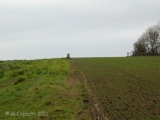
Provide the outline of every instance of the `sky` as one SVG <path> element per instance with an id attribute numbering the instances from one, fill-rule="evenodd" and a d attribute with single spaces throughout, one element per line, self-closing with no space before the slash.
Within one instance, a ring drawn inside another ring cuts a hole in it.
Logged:
<path id="1" fill-rule="evenodd" d="M 133 45 L 149 26 L 156 24 L 160 19 L 160 0 L 0 0 L 0 60 L 28 59 L 56 58 L 65 57 L 69 52 L 72 57 L 122 57 L 127 55 L 127 52 L 131 52 L 133 49 Z"/>

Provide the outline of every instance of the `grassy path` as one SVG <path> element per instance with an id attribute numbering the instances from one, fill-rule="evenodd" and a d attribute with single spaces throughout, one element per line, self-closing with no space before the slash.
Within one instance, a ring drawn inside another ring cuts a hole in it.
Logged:
<path id="1" fill-rule="evenodd" d="M 77 80 L 74 74 L 75 69 L 74 71 L 71 66 L 69 61 L 65 59 L 51 59 L 49 60 L 45 60 L 23 61 L 10 61 L 0 62 L 0 119 L 7 120 L 65 120 L 89 120 L 90 116 L 88 106 L 84 101 L 86 96 L 84 94 L 83 85 L 78 78 Z"/>

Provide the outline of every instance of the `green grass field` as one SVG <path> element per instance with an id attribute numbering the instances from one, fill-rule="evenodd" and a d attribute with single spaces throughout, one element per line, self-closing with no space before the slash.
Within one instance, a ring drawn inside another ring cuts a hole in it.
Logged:
<path id="1" fill-rule="evenodd" d="M 160 57 L 125 57 L 123 58 L 76 58 L 71 60 L 63 59 L 54 59 L 32 60 L 29 61 L 25 60 L 18 61 L 0 61 L 0 119 L 5 120 L 18 120 L 16 119 L 25 120 L 90 120 L 91 118 L 89 108 L 90 108 L 93 118 L 99 117 L 99 119 L 120 120 L 160 120 Z M 88 101 L 87 92 L 88 91 L 89 100 Z"/>
<path id="2" fill-rule="evenodd" d="M 97 111 L 101 113 L 101 119 L 107 118 L 110 120 L 160 120 L 160 57 L 125 57 L 123 58 L 80 58 L 74 59 L 75 64 L 77 65 L 81 72 L 85 74 L 87 81 L 86 81 L 88 89 L 94 97 L 95 101 L 95 106 L 98 110 Z"/>
<path id="3" fill-rule="evenodd" d="M 83 85 L 78 79 L 74 79 L 72 73 L 73 71 L 70 64 L 69 60 L 63 59 L 51 59 L 47 60 L 36 60 L 26 61 L 28 60 L 22 61 L 0 61 L 0 120 L 58 120 L 73 120 L 77 119 L 79 120 L 90 119 L 90 113 L 88 109 L 88 105 L 85 101 L 86 97 L 84 93 Z"/>

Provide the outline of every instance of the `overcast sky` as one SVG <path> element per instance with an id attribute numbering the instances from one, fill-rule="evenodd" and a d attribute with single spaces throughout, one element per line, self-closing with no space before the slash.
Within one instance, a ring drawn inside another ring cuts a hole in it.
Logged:
<path id="1" fill-rule="evenodd" d="M 160 0 L 0 0 L 0 60 L 15 59 L 25 59 L 54 58 L 65 57 L 69 52 L 72 57 L 99 57 L 122 56 L 126 56 L 127 52 L 131 52 L 133 48 L 133 44 L 145 30 L 149 26 L 157 23 L 160 19 Z"/>

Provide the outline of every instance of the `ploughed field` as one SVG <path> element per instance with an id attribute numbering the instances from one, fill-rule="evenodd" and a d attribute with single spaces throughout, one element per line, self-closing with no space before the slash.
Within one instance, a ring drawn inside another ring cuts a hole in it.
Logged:
<path id="1" fill-rule="evenodd" d="M 77 58 L 73 60 L 83 74 L 85 74 L 87 81 L 86 80 L 87 86 L 98 101 L 97 106 L 98 104 L 98 111 L 104 114 L 106 116 L 103 118 L 107 118 L 110 120 L 132 120 L 130 119 L 139 120 L 160 120 L 160 57 L 127 57 L 123 58 Z"/>

